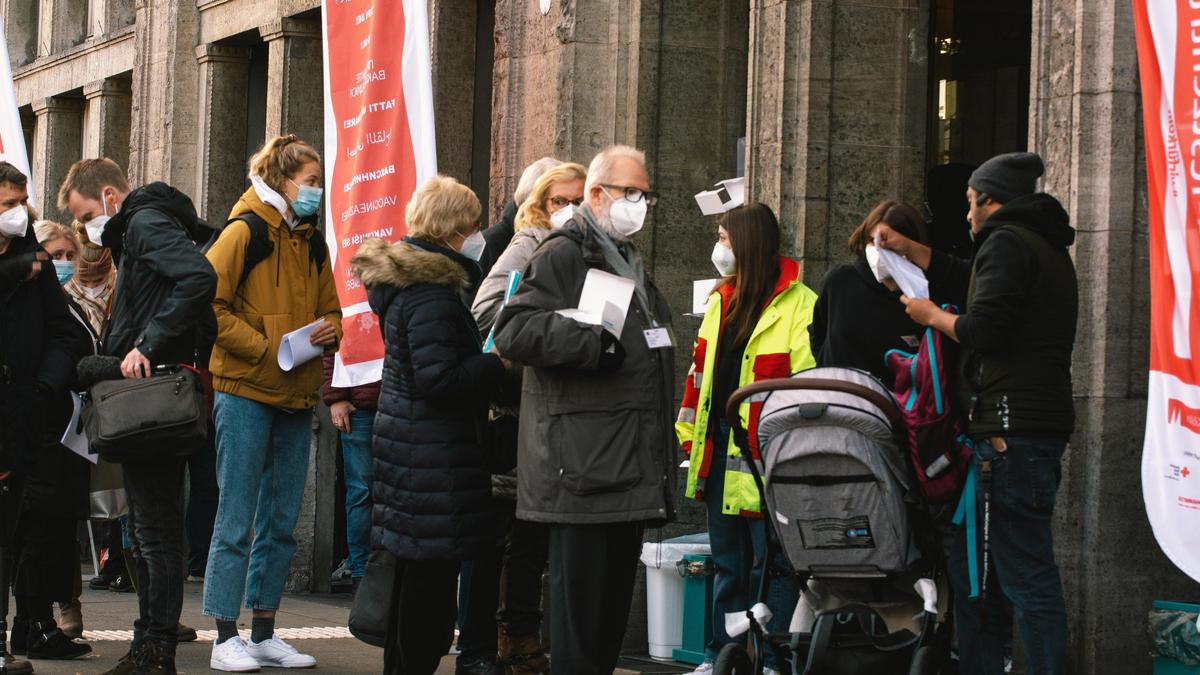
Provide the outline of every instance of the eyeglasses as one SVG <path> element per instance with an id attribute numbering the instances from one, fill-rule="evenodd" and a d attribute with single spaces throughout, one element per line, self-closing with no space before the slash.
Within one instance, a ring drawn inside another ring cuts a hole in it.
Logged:
<path id="1" fill-rule="evenodd" d="M 645 198 L 648 206 L 653 206 L 657 203 L 659 196 L 657 192 L 651 191 L 644 191 L 635 187 L 602 184 L 603 187 L 622 191 L 625 199 L 631 202 L 636 203 Z"/>
<path id="2" fill-rule="evenodd" d="M 581 205 L 583 200 L 582 197 L 573 200 L 569 200 L 559 196 L 548 197 L 550 202 L 556 209 L 560 209 L 569 204 L 571 204 L 577 207 Z"/>

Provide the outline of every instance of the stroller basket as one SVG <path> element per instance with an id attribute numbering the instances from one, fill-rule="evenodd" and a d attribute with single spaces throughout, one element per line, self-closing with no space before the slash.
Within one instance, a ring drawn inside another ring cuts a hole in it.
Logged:
<path id="1" fill-rule="evenodd" d="M 906 497 L 915 486 L 894 432 L 903 420 L 891 394 L 870 374 L 843 368 L 818 368 L 795 374 L 790 378 L 761 381 L 737 390 L 729 401 L 728 411 L 734 421 L 741 401 L 749 399 L 758 416 L 750 426 L 760 452 L 764 495 L 769 514 L 785 554 L 796 570 L 814 577 L 861 578 L 881 577 L 906 571 L 920 556 L 911 532 Z"/>

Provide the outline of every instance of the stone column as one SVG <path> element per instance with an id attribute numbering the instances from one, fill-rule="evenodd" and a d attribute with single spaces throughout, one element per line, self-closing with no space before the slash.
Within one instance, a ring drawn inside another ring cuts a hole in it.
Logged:
<path id="1" fill-rule="evenodd" d="M 128 168 L 130 139 L 131 95 L 129 81 L 117 79 L 105 79 L 88 84 L 83 89 L 86 105 L 84 112 L 82 154 L 86 157 L 108 157 L 124 168 Z"/>
<path id="2" fill-rule="evenodd" d="M 89 24 L 87 28 L 89 37 L 105 36 L 133 24 L 135 12 L 133 0 L 87 0 L 89 7 Z"/>
<path id="3" fill-rule="evenodd" d="M 133 101 L 132 135 L 129 177 L 134 186 L 157 180 L 168 182 L 190 196 L 195 194 L 198 114 L 196 109 L 197 101 L 198 65 L 194 50 L 198 40 L 199 20 L 196 0 L 143 0 L 137 3 L 136 23 L 145 29 L 136 31 L 137 53 L 132 85 Z M 151 27 L 170 27 L 170 30 L 158 30 Z"/>
<path id="4" fill-rule="evenodd" d="M 23 0 L 29 3 L 38 2 L 38 40 L 37 57 L 42 57 L 58 53 L 83 42 L 87 36 L 87 4 L 78 0 Z"/>
<path id="5" fill-rule="evenodd" d="M 35 187 L 36 207 L 42 218 L 61 221 L 61 215 L 56 204 L 57 190 L 71 164 L 81 158 L 81 127 L 82 103 L 79 99 L 63 97 L 49 97 L 33 101 L 32 108 L 36 116 L 31 171 L 31 179 Z"/>
<path id="6" fill-rule="evenodd" d="M 747 122 L 747 172 L 750 197 L 775 207 L 785 232 L 784 249 L 800 259 L 805 282 L 816 285 L 828 267 L 847 257 L 844 241 L 874 203 L 886 197 L 914 201 L 923 193 L 929 0 L 841 0 L 754 0 L 750 10 L 749 95 Z"/>
<path id="7" fill-rule="evenodd" d="M 1077 423 L 1064 463 L 1056 510 L 1055 543 L 1065 589 L 1071 633 L 1072 673 L 1150 673 L 1149 644 L 1144 625 L 1152 599 L 1194 597 L 1196 586 L 1167 560 L 1155 541 L 1144 511 L 1140 465 L 1145 423 L 1149 338 L 1148 215 L 1140 97 L 1131 4 L 1122 0 L 1035 0 L 1033 4 L 1030 147 L 1043 155 L 1047 167 L 1043 189 L 1063 201 L 1078 235 L 1073 250 L 1080 287 L 1079 318 L 1073 368 Z"/>
<path id="8" fill-rule="evenodd" d="M 3 12 L 5 30 L 11 66 L 14 69 L 33 61 L 37 55 L 38 13 L 38 4 L 29 0 L 1 0 L 0 8 Z"/>
<path id="9" fill-rule="evenodd" d="M 266 137 L 292 132 L 321 151 L 323 147 L 323 63 L 320 26 L 318 22 L 283 18 L 259 28 L 259 32 L 269 49 L 266 124 Z"/>
<path id="10" fill-rule="evenodd" d="M 248 107 L 247 94 L 251 51 L 249 47 L 205 43 L 195 49 L 200 69 L 198 147 L 195 202 L 201 217 L 213 222 L 222 223 L 246 185 L 246 161 L 245 150 L 248 121 Z"/>
<path id="11" fill-rule="evenodd" d="M 471 176 L 474 127 L 475 51 L 477 4 L 476 0 L 430 0 L 430 27 L 432 82 L 434 97 L 438 171 L 468 185 Z M 482 75 L 490 77 L 490 72 Z"/>

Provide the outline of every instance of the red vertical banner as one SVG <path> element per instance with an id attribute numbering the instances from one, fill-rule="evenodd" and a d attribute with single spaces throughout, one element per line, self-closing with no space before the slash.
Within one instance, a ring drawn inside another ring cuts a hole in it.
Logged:
<path id="1" fill-rule="evenodd" d="M 396 242 L 406 234 L 404 211 L 416 187 L 437 172 L 426 0 L 323 0 L 325 115 L 326 234 L 343 315 L 344 334 L 333 382 L 339 386 L 351 386 L 380 380 L 384 351 L 378 321 L 367 304 L 366 292 L 350 272 L 350 261 L 360 244 L 374 237 Z"/>
<path id="2" fill-rule="evenodd" d="M 1143 107 L 1149 214 L 1149 246 L 1151 293 L 1151 343 L 1146 432 L 1142 464 L 1143 495 L 1147 514 L 1160 547 L 1181 570 L 1200 582 L 1200 477 L 1200 307 L 1196 296 L 1200 281 L 1200 0 L 1133 0 Z"/>

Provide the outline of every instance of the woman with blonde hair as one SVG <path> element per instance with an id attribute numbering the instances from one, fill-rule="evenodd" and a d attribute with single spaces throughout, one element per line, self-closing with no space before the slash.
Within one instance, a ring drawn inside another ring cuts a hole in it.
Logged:
<path id="1" fill-rule="evenodd" d="M 316 662 L 274 635 L 274 620 L 296 545 L 293 535 L 307 474 L 313 409 L 324 377 L 319 357 L 285 370 L 277 359 L 284 335 L 315 322 L 309 341 L 328 353 L 337 349 L 341 315 L 325 244 L 316 224 L 322 196 L 320 156 L 312 146 L 290 134 L 270 139 L 249 161 L 250 185 L 232 209 L 230 219 L 207 255 L 218 277 L 213 309 L 218 325 L 210 366 L 214 382 L 219 501 L 205 579 L 203 612 L 215 618 L 218 632 L 209 667 L 226 671 L 252 671 L 264 667 L 313 667 Z M 246 643 L 238 636 L 237 621 L 243 599 L 253 613 L 251 638 Z"/>
<path id="2" fill-rule="evenodd" d="M 372 546 L 395 557 L 395 580 L 384 653 L 385 674 L 428 675 L 436 671 L 453 638 L 456 609 L 455 594 L 460 561 L 480 559 L 492 549 L 495 535 L 485 437 L 489 399 L 499 391 L 506 367 L 498 355 L 482 352 L 482 341 L 465 302 L 472 278 L 479 274 L 477 264 L 463 252 L 474 252 L 479 235 L 480 203 L 470 189 L 447 177 L 437 176 L 418 188 L 405 211 L 409 237 L 393 245 L 377 238 L 364 243 L 351 261 L 353 272 L 365 286 L 370 307 L 378 315 L 386 353 L 378 411 L 373 431 L 374 474 Z"/>

